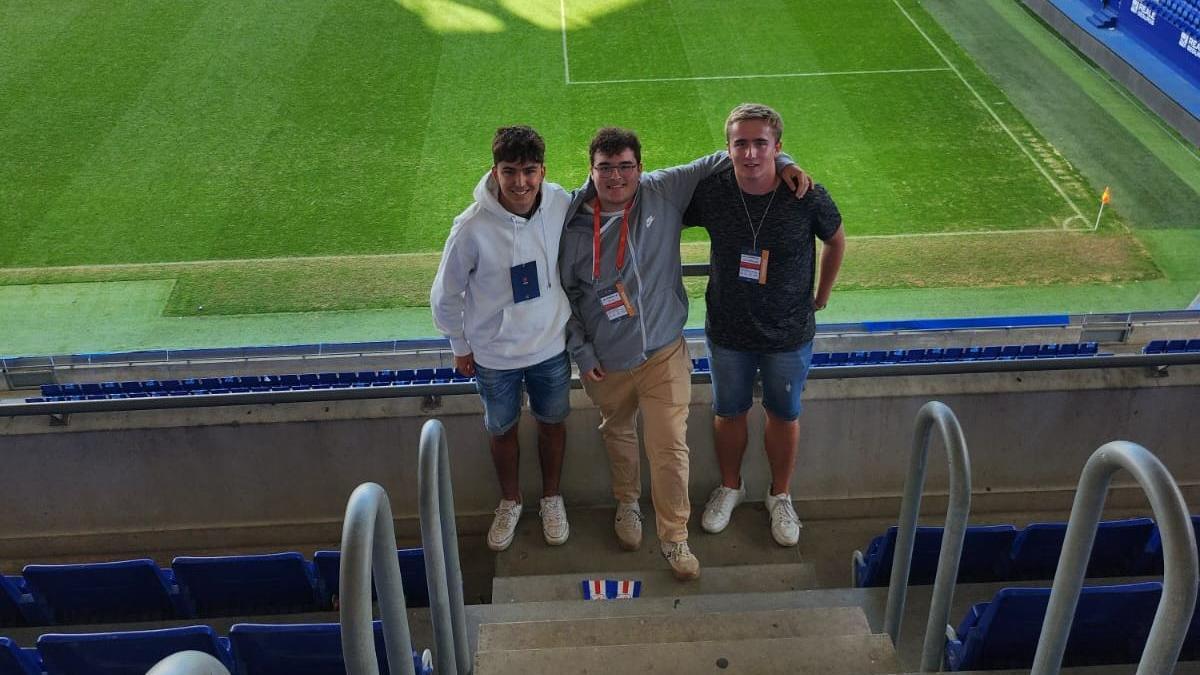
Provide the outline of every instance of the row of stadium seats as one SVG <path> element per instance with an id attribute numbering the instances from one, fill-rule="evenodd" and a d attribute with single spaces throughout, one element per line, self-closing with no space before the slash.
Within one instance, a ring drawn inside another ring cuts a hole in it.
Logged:
<path id="1" fill-rule="evenodd" d="M 219 659 L 233 675 L 344 675 L 346 671 L 342 652 L 340 624 L 235 624 L 227 637 L 218 637 L 210 626 L 190 626 L 155 630 L 82 634 L 47 634 L 39 637 L 36 648 L 20 648 L 8 638 L 0 637 L 0 675 L 122 675 L 146 672 L 164 658 L 180 651 L 191 650 L 206 653 Z M 389 673 L 381 623 L 376 621 L 374 627 L 379 672 Z M 433 673 L 429 651 L 422 654 L 413 653 L 415 671 L 421 675 Z"/>
<path id="2" fill-rule="evenodd" d="M 1066 534 L 1066 523 L 1033 523 L 1019 531 L 1012 525 L 971 526 L 967 528 L 957 578 L 959 582 L 976 583 L 1021 580 L 1041 580 L 1053 578 Z M 1154 522 L 1147 517 L 1103 522 L 1097 530 L 1087 571 L 1087 577 L 1123 577 L 1159 574 L 1162 570 L 1161 540 Z M 887 532 L 872 539 L 864 554 L 856 554 L 854 564 L 854 585 L 861 587 L 884 586 L 889 583 L 898 529 L 893 526 Z M 909 578 L 910 584 L 931 584 L 934 580 L 943 534 L 942 527 L 918 527 L 916 535 Z M 1193 529 L 1200 530 L 1200 516 L 1192 516 Z"/>
<path id="3" fill-rule="evenodd" d="M 1190 32 L 1193 36 L 1200 35 L 1200 8 L 1197 3 L 1190 0 L 1156 0 L 1164 17 L 1169 23 L 1177 28 Z"/>
<path id="4" fill-rule="evenodd" d="M 1032 666 L 1051 590 L 1047 588 L 1003 588 L 990 601 L 974 605 L 960 623 L 946 647 L 945 666 L 948 671 L 1008 669 L 1028 669 Z M 1134 584 L 1084 587 L 1079 598 L 1062 663 L 1062 667 L 1077 667 L 1137 663 L 1141 657 L 1162 592 L 1162 583 L 1147 582 Z M 1200 656 L 1200 621 L 1194 613 L 1179 657 L 1181 661 L 1197 660 Z"/>
<path id="5" fill-rule="evenodd" d="M 41 396 L 25 399 L 31 403 L 262 392 L 466 383 L 475 381 L 447 368 L 441 368 L 255 376 L 237 376 L 158 381 L 154 380 L 76 384 L 48 384 L 41 387 Z M 1038 344 L 978 347 L 920 348 L 886 351 L 822 352 L 813 354 L 813 367 L 825 367 L 1057 358 L 1102 356 L 1095 341 L 1075 344 Z M 709 358 L 693 359 L 694 371 L 701 373 L 710 372 Z"/>
<path id="6" fill-rule="evenodd" d="M 164 570 L 148 559 L 101 563 L 26 566 L 20 576 L 0 576 L 0 625 L 61 625 L 224 616 L 247 616 L 318 611 L 336 608 L 340 561 L 339 551 L 318 551 L 311 562 L 295 552 L 273 554 L 208 557 L 176 557 L 169 568 Z M 398 550 L 406 601 L 409 607 L 429 606 L 422 548 Z"/>
<path id="7" fill-rule="evenodd" d="M 1144 347 L 1143 352 L 1147 354 L 1178 353 L 1200 352 L 1200 339 L 1196 339 L 1186 340 L 1178 339 L 1176 340 L 1154 340 L 1150 342 Z"/>

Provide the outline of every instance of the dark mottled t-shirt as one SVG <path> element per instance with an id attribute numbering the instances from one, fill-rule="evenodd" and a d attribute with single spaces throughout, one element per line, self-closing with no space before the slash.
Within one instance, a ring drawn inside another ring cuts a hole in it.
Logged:
<path id="1" fill-rule="evenodd" d="M 706 330 L 708 338 L 721 347 L 742 351 L 773 352 L 796 350 L 814 337 L 815 329 L 813 306 L 815 263 L 815 238 L 830 239 L 841 226 L 841 215 L 825 188 L 818 183 L 799 201 L 782 181 L 773 196 L 742 193 L 744 204 L 732 168 L 701 181 L 684 217 L 684 226 L 701 226 L 707 230 L 711 241 L 710 274 L 706 294 Z M 768 251 L 765 285 L 739 279 L 741 254 L 755 248 Z M 755 243 L 753 232 L 766 212 Z"/>

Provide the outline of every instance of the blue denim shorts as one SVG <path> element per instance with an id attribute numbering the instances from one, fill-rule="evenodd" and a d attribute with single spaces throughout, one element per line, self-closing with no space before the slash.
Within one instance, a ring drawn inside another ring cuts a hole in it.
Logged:
<path id="1" fill-rule="evenodd" d="M 763 406 L 773 417 L 787 421 L 798 419 L 802 409 L 801 398 L 812 359 L 812 341 L 794 351 L 763 353 L 725 349 L 708 341 L 711 369 L 714 413 L 721 417 L 737 417 L 747 412 L 752 405 L 753 382 L 758 371 L 762 373 Z"/>
<path id="2" fill-rule="evenodd" d="M 519 421 L 523 388 L 527 388 L 532 416 L 540 422 L 555 424 L 564 421 L 569 413 L 570 363 L 566 351 L 537 364 L 524 368 L 499 370 L 486 368 L 476 363 L 476 387 L 484 405 L 484 423 L 489 432 L 496 436 L 504 434 Z"/>

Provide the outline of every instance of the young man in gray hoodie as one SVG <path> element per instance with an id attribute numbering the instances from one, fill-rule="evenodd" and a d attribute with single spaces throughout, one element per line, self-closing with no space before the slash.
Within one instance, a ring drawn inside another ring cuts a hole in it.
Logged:
<path id="1" fill-rule="evenodd" d="M 609 454 L 614 496 L 618 503 L 614 526 L 620 545 L 627 550 L 639 549 L 642 535 L 640 504 L 641 479 L 636 422 L 642 412 L 646 452 L 650 463 L 652 496 L 661 551 L 680 581 L 699 577 L 699 562 L 688 546 L 687 522 L 691 511 L 688 493 L 689 464 L 686 425 L 691 393 L 691 361 L 682 333 L 688 312 L 688 300 L 682 282 L 680 247 L 682 216 L 699 181 L 732 165 L 723 151 L 682 166 L 642 174 L 641 143 L 633 131 L 608 127 L 599 130 L 589 146 L 590 178 L 584 189 L 574 194 L 561 244 L 559 265 L 563 288 L 572 307 L 567 326 L 567 346 L 577 364 L 585 390 L 602 413 L 600 430 Z M 783 174 L 802 196 L 810 181 L 783 155 L 779 165 L 790 167 Z"/>

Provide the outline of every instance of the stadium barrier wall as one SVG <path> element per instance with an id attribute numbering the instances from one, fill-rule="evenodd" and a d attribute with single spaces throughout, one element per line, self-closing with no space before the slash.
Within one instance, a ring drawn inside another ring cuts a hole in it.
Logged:
<path id="1" fill-rule="evenodd" d="M 377 481 L 391 493 L 400 538 L 417 539 L 417 445 L 421 426 L 430 416 L 443 420 L 447 429 L 461 533 L 485 532 L 498 496 L 477 395 L 467 394 L 430 398 L 400 398 L 76 414 L 63 426 L 44 416 L 0 418 L 5 508 L 0 511 L 0 547 L 10 559 L 86 553 L 90 557 L 136 551 L 222 549 L 337 541 L 346 496 L 361 482 Z M 1067 510 L 1084 461 L 1092 449 L 1114 439 L 1131 440 L 1152 449 L 1170 468 L 1194 503 L 1200 503 L 1200 417 L 1193 413 L 1200 394 L 1200 364 L 1163 370 L 1140 367 L 810 380 L 801 421 L 801 447 L 792 489 L 801 518 L 894 517 L 900 503 L 912 417 L 927 400 L 939 399 L 955 409 L 972 450 L 975 513 Z M 582 391 L 573 390 L 562 488 L 570 508 L 611 505 L 607 459 L 597 431 L 599 414 Z M 688 432 L 692 456 L 691 498 L 701 505 L 718 477 L 711 439 L 711 387 L 695 385 Z M 757 405 L 751 415 L 751 440 L 743 474 L 752 499 L 761 500 L 769 478 L 761 447 L 762 413 Z M 535 504 L 539 482 L 535 426 L 526 414 L 520 425 L 524 498 Z M 945 467 L 933 466 L 923 507 L 932 513 L 945 509 Z M 1120 483 L 1109 500 L 1114 507 L 1139 508 L 1145 501 L 1137 487 Z"/>

